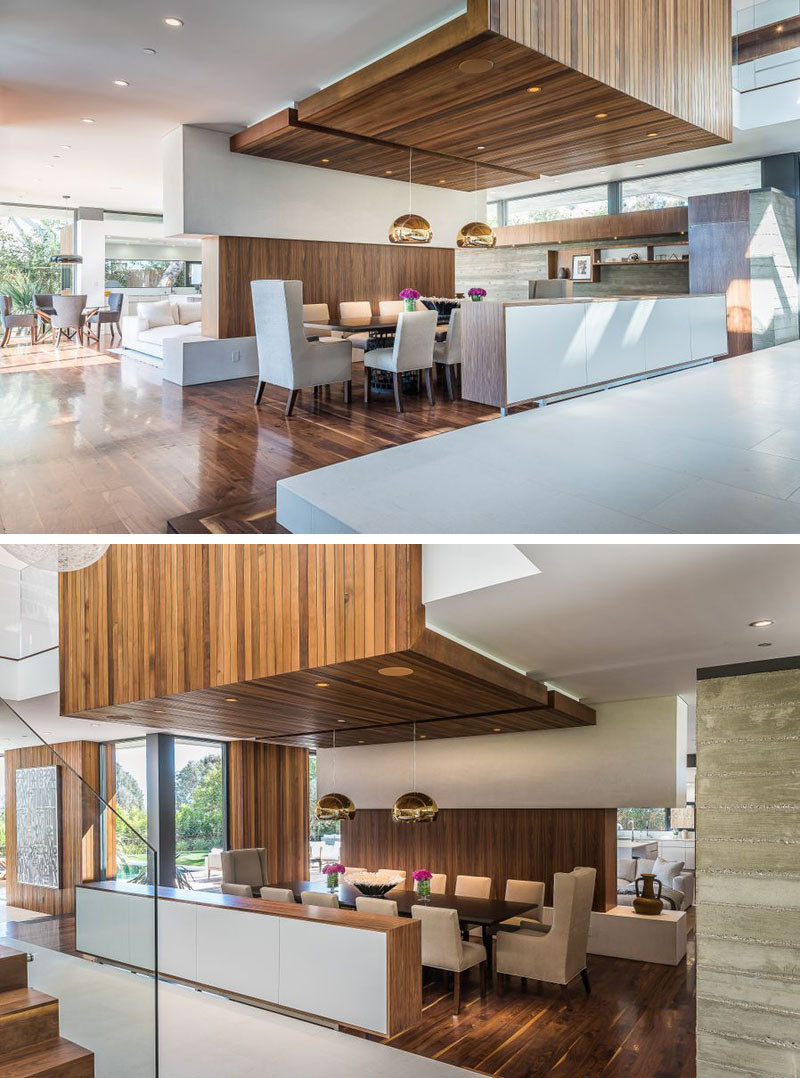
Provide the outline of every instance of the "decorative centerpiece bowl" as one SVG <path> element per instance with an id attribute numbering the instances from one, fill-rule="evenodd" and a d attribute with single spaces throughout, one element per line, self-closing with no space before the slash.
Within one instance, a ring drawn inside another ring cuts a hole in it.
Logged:
<path id="1" fill-rule="evenodd" d="M 381 873 L 371 873 L 365 872 L 345 875 L 344 882 L 353 886 L 365 896 L 374 897 L 382 897 L 389 891 L 403 882 L 402 877 L 394 875 L 388 875 Z"/>

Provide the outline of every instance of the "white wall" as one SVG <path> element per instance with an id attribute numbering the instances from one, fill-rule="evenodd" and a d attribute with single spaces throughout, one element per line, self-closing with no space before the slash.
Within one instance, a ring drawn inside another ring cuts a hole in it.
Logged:
<path id="1" fill-rule="evenodd" d="M 431 795 L 441 808 L 513 808 L 677 807 L 685 804 L 687 704 L 674 696 L 597 705 L 597 726 L 482 737 L 456 738 L 417 743 L 417 788 Z M 336 789 L 349 795 L 359 808 L 390 808 L 396 798 L 411 788 L 412 752 L 409 742 L 384 746 L 368 746 L 336 750 Z M 321 794 L 331 789 L 333 750 L 319 750 L 318 755 L 318 789 Z"/>
<path id="2" fill-rule="evenodd" d="M 104 220 L 78 219 L 75 240 L 75 250 L 83 257 L 83 263 L 76 266 L 76 294 L 87 294 L 87 303 L 91 306 L 105 303 L 105 236 L 106 226 Z"/>
<path id="3" fill-rule="evenodd" d="M 409 191 L 406 183 L 231 153 L 227 134 L 185 125 L 172 131 L 164 140 L 164 222 L 166 235 L 223 235 L 387 244 L 390 224 L 409 209 Z M 475 218 L 475 195 L 415 185 L 413 209 L 429 219 L 433 229 L 433 247 L 454 247 L 459 228 Z"/>

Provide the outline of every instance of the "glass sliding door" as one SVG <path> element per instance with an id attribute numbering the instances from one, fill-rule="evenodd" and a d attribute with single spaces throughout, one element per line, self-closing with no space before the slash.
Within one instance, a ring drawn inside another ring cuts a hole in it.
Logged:
<path id="1" fill-rule="evenodd" d="M 224 773 L 224 747 L 222 743 L 175 737 L 175 804 L 176 876 L 179 887 L 195 888 L 219 884 L 221 868 L 218 855 L 225 846 Z"/>
<path id="2" fill-rule="evenodd" d="M 116 809 L 139 835 L 147 836 L 146 785 L 146 756 L 144 739 L 115 742 L 116 796 Z M 116 828 L 116 879 L 142 883 L 147 871 L 147 850 L 130 828 Z"/>

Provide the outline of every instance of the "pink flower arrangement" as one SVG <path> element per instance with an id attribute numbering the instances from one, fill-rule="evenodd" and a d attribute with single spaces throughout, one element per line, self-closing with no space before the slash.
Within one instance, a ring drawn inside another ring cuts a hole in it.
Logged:
<path id="1" fill-rule="evenodd" d="M 432 879 L 432 874 L 430 871 L 423 869 L 415 870 L 412 874 L 415 881 L 428 881 Z"/>
<path id="2" fill-rule="evenodd" d="M 471 297 L 476 297 L 481 299 L 487 296 L 487 292 L 484 288 L 474 287 L 469 290 L 467 294 Z"/>
<path id="3" fill-rule="evenodd" d="M 399 298 L 406 300 L 416 300 L 421 298 L 421 294 L 416 290 L 412 288 L 405 288 L 399 294 Z"/>
<path id="4" fill-rule="evenodd" d="M 344 865 L 338 863 L 326 865 L 323 869 L 323 873 L 327 875 L 337 875 L 344 874 L 346 870 Z"/>

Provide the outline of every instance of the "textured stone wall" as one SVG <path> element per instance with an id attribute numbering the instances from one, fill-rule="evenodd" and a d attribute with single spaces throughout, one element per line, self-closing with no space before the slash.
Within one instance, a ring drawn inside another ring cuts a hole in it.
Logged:
<path id="1" fill-rule="evenodd" d="M 770 189 L 751 193 L 750 201 L 750 221 L 751 237 L 749 254 L 751 273 L 753 347 L 757 350 L 798 339 L 797 235 L 794 199 L 782 193 Z"/>
<path id="2" fill-rule="evenodd" d="M 490 250 L 456 250 L 456 291 L 466 293 L 471 286 L 486 287 L 490 298 L 508 301 L 528 299 L 528 281 L 547 278 L 547 252 L 557 246 L 550 244 L 513 247 L 500 247 Z M 661 265 L 632 268 L 609 267 L 602 269 L 602 284 L 575 283 L 575 295 L 612 296 L 651 294 L 687 294 L 689 290 L 688 264 L 665 262 Z M 591 247 L 613 246 L 613 240 L 589 245 L 585 242 L 559 245 L 563 251 L 585 251 Z M 662 242 L 661 238 L 647 237 L 624 240 L 629 247 L 645 246 L 653 242 Z M 670 237 L 664 237 L 663 242 L 670 243 Z"/>
<path id="3" fill-rule="evenodd" d="M 698 1078 L 746 1075 L 794 1078 L 800 1073 L 800 669 L 700 681 L 698 687 L 697 733 L 697 867 Z"/>

